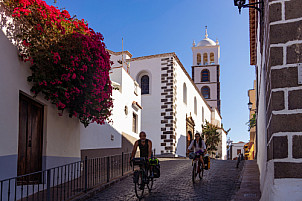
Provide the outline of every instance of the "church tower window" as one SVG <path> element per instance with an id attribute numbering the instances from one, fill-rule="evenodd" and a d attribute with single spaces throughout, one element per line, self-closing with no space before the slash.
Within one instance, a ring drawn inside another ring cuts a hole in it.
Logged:
<path id="1" fill-rule="evenodd" d="M 201 54 L 199 53 L 197 53 L 197 65 L 201 65 Z"/>
<path id="2" fill-rule="evenodd" d="M 208 55 L 209 54 L 205 53 L 203 55 L 203 63 L 204 65 L 208 65 Z"/>
<path id="3" fill-rule="evenodd" d="M 186 83 L 184 83 L 183 86 L 183 101 L 186 105 L 187 103 L 187 90 Z"/>
<path id="4" fill-rule="evenodd" d="M 201 88 L 201 92 L 204 98 L 206 99 L 210 99 L 210 88 L 206 86 L 205 86 Z"/>
<path id="5" fill-rule="evenodd" d="M 201 75 L 201 82 L 205 82 L 210 81 L 209 76 L 210 78 L 210 73 L 207 69 L 203 69 L 205 70 L 202 70 Z"/>
<path id="6" fill-rule="evenodd" d="M 141 94 L 149 94 L 149 76 L 147 75 L 143 75 L 141 78 Z"/>
<path id="7" fill-rule="evenodd" d="M 212 51 L 210 54 L 210 64 L 215 64 L 214 59 L 214 53 Z"/>

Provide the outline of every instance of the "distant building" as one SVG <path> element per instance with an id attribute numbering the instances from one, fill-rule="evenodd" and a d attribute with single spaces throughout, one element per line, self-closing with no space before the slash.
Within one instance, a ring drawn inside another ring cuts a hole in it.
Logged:
<path id="1" fill-rule="evenodd" d="M 231 143 L 228 150 L 228 159 L 231 160 L 236 160 L 239 154 L 243 154 L 244 156 L 244 145 L 247 143 L 240 141 L 236 143 Z"/>

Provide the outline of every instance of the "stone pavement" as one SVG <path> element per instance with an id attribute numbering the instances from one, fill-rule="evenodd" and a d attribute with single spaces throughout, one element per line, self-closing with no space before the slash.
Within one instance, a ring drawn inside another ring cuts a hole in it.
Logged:
<path id="1" fill-rule="evenodd" d="M 257 201 L 259 200 L 261 196 L 259 178 L 259 171 L 258 167 L 257 162 L 256 160 L 248 160 L 244 162 L 244 166 L 242 172 L 242 178 L 240 187 L 235 196 L 233 200 L 236 201 Z"/>
<path id="2" fill-rule="evenodd" d="M 190 159 L 176 159 L 166 160 L 160 159 L 161 163 L 161 177 L 154 182 L 154 187 L 151 193 L 148 193 L 147 187 L 145 190 L 145 197 L 141 200 L 152 200 L 156 201 L 163 200 L 198 200 L 205 201 L 210 200 L 217 201 L 221 200 L 222 201 L 231 200 L 234 196 L 239 187 L 239 180 L 242 167 L 236 169 L 236 161 L 211 160 L 211 166 L 210 170 L 205 170 L 204 177 L 200 182 L 198 178 L 195 184 L 192 183 L 191 174 L 192 168 Z M 89 201 L 108 200 L 138 200 L 135 195 L 134 190 L 134 185 L 132 181 L 132 177 L 131 176 L 104 190 L 95 195 L 93 198 L 88 199 Z"/>

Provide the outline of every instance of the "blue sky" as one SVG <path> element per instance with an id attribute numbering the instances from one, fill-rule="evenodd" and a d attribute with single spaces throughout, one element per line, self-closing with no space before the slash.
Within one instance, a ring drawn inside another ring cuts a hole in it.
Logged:
<path id="1" fill-rule="evenodd" d="M 255 72 L 254 67 L 249 65 L 249 40 L 248 9 L 243 9 L 241 15 L 238 14 L 238 10 L 233 4 L 233 0 L 131 0 L 58 0 L 55 6 L 67 9 L 71 15 L 75 15 L 80 19 L 87 21 L 90 27 L 103 34 L 105 43 L 108 49 L 115 51 L 122 51 L 122 36 L 124 39 L 124 50 L 128 50 L 134 57 L 171 52 L 175 52 L 191 76 L 192 54 L 191 47 L 194 39 L 197 43 L 204 38 L 205 26 L 208 26 L 208 30 L 209 38 L 215 41 L 218 39 L 221 47 L 220 58 L 221 104 L 221 110 L 222 120 L 225 129 L 232 128 L 228 136 L 235 142 L 240 140 L 245 141 L 249 141 L 249 135 L 246 124 L 249 115 L 247 105 L 248 101 L 247 90 L 253 88 L 253 81 L 255 78 Z M 53 0 L 47 0 L 47 3 L 54 5 Z"/>

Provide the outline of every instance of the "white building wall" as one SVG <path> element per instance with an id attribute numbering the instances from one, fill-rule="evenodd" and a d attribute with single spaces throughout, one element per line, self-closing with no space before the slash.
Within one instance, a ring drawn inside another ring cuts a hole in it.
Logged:
<path id="1" fill-rule="evenodd" d="M 112 122 L 101 125 L 95 123 L 91 124 L 86 128 L 83 126 L 81 126 L 81 149 L 95 149 L 118 148 L 122 148 L 122 133 L 125 133 L 137 139 L 138 139 L 141 128 L 141 109 L 133 106 L 133 102 L 137 102 L 141 106 L 141 94 L 140 87 L 137 87 L 135 94 L 135 82 L 125 70 L 126 69 L 119 67 L 121 68 L 112 68 L 110 75 L 111 81 L 115 82 L 118 86 L 119 89 L 116 89 L 112 91 L 113 105 L 112 114 L 110 118 Z M 132 131 L 133 117 L 133 113 L 137 114 L 138 119 L 137 128 L 137 133 Z M 128 114 L 124 111 L 127 106 Z"/>
<path id="2" fill-rule="evenodd" d="M 160 154 L 161 146 L 160 147 L 161 139 L 161 81 L 160 83 L 161 75 L 161 57 L 156 58 L 136 60 L 130 62 L 130 75 L 140 84 L 140 79 L 142 75 L 149 74 L 149 86 L 150 94 L 143 94 L 141 97 L 141 101 L 143 108 L 142 113 L 142 117 L 141 130 L 146 132 L 147 138 L 151 140 L 153 148 L 156 150 L 156 154 Z"/>
<path id="3" fill-rule="evenodd" d="M 247 143 L 243 142 L 241 143 L 237 142 L 239 143 L 232 143 L 232 159 L 237 157 L 238 156 L 237 151 L 237 149 L 240 149 L 242 154 L 244 155 L 244 145 Z"/>
<path id="4" fill-rule="evenodd" d="M 161 114 L 163 111 L 161 108 L 161 60 L 162 57 L 153 57 L 153 58 L 133 60 L 130 61 L 130 73 L 139 83 L 141 75 L 148 74 L 150 79 L 150 94 L 142 95 L 142 104 L 143 108 L 142 113 L 142 129 L 147 133 L 147 137 L 152 140 L 153 146 L 156 150 L 156 154 L 161 154 L 160 150 L 162 149 L 161 144 L 161 125 Z M 186 156 L 186 113 L 189 118 L 190 113 L 195 122 L 197 131 L 201 131 L 201 124 L 206 121 L 202 122 L 202 106 L 204 109 L 204 114 L 205 120 L 211 122 L 211 112 L 209 108 L 201 97 L 192 83 L 178 63 L 174 61 L 175 70 L 174 75 L 177 81 L 176 87 L 177 89 L 175 107 L 176 105 L 176 117 L 177 121 L 175 130 L 177 134 L 176 139 L 176 154 L 180 156 Z M 187 86 L 187 104 L 183 103 L 183 83 L 185 82 Z M 194 112 L 194 97 L 197 97 L 197 116 Z"/>
<path id="5" fill-rule="evenodd" d="M 177 136 L 176 154 L 180 156 L 186 156 L 186 119 L 186 115 L 188 117 L 192 116 L 195 123 L 195 131 L 202 132 L 202 127 L 200 126 L 206 121 L 211 122 L 211 111 L 194 86 L 191 81 L 181 67 L 177 62 L 175 62 L 176 74 L 177 86 L 176 84 L 177 89 L 176 114 L 177 124 L 176 130 Z M 186 83 L 187 89 L 187 104 L 183 102 L 183 84 Z M 197 114 L 194 113 L 194 97 L 198 98 L 197 99 Z M 204 109 L 204 122 L 202 120 L 202 106 Z"/>
<path id="6" fill-rule="evenodd" d="M 221 117 L 218 112 L 216 108 L 214 108 L 214 110 L 213 108 L 211 112 L 212 114 L 211 119 L 211 123 L 215 125 L 219 128 L 221 128 L 221 119 L 222 121 Z"/>
<path id="7" fill-rule="evenodd" d="M 223 160 L 227 160 L 227 146 L 226 142 L 227 140 L 227 136 L 225 132 L 223 131 L 221 135 L 221 148 L 222 150 L 221 155 L 221 159 Z"/>
<path id="8" fill-rule="evenodd" d="M 220 140 L 219 144 L 217 148 L 217 155 L 218 155 L 220 159 L 225 160 L 227 159 L 226 141 L 226 133 L 223 129 L 219 129 L 217 130 L 220 135 Z"/>
<path id="9" fill-rule="evenodd" d="M 17 175 L 18 137 L 19 139 L 19 94 L 23 93 L 30 97 L 34 96 L 30 91 L 31 85 L 27 81 L 27 77 L 31 74 L 28 62 L 27 64 L 19 60 L 17 48 L 9 41 L 2 31 L 0 31 L 0 92 L 1 96 L 0 103 L 0 109 L 1 113 L 0 118 L 0 126 L 1 130 L 0 137 L 0 163 L 5 165 L 0 167 L 0 179 L 6 177 L 12 177 Z M 80 141 L 79 131 L 80 123 L 77 119 L 67 117 L 67 111 L 61 118 L 58 114 L 58 111 L 55 106 L 48 102 L 43 97 L 39 96 L 33 100 L 41 103 L 44 107 L 43 143 L 43 156 L 42 165 L 43 169 L 61 165 L 66 163 L 73 162 L 80 159 Z"/>

